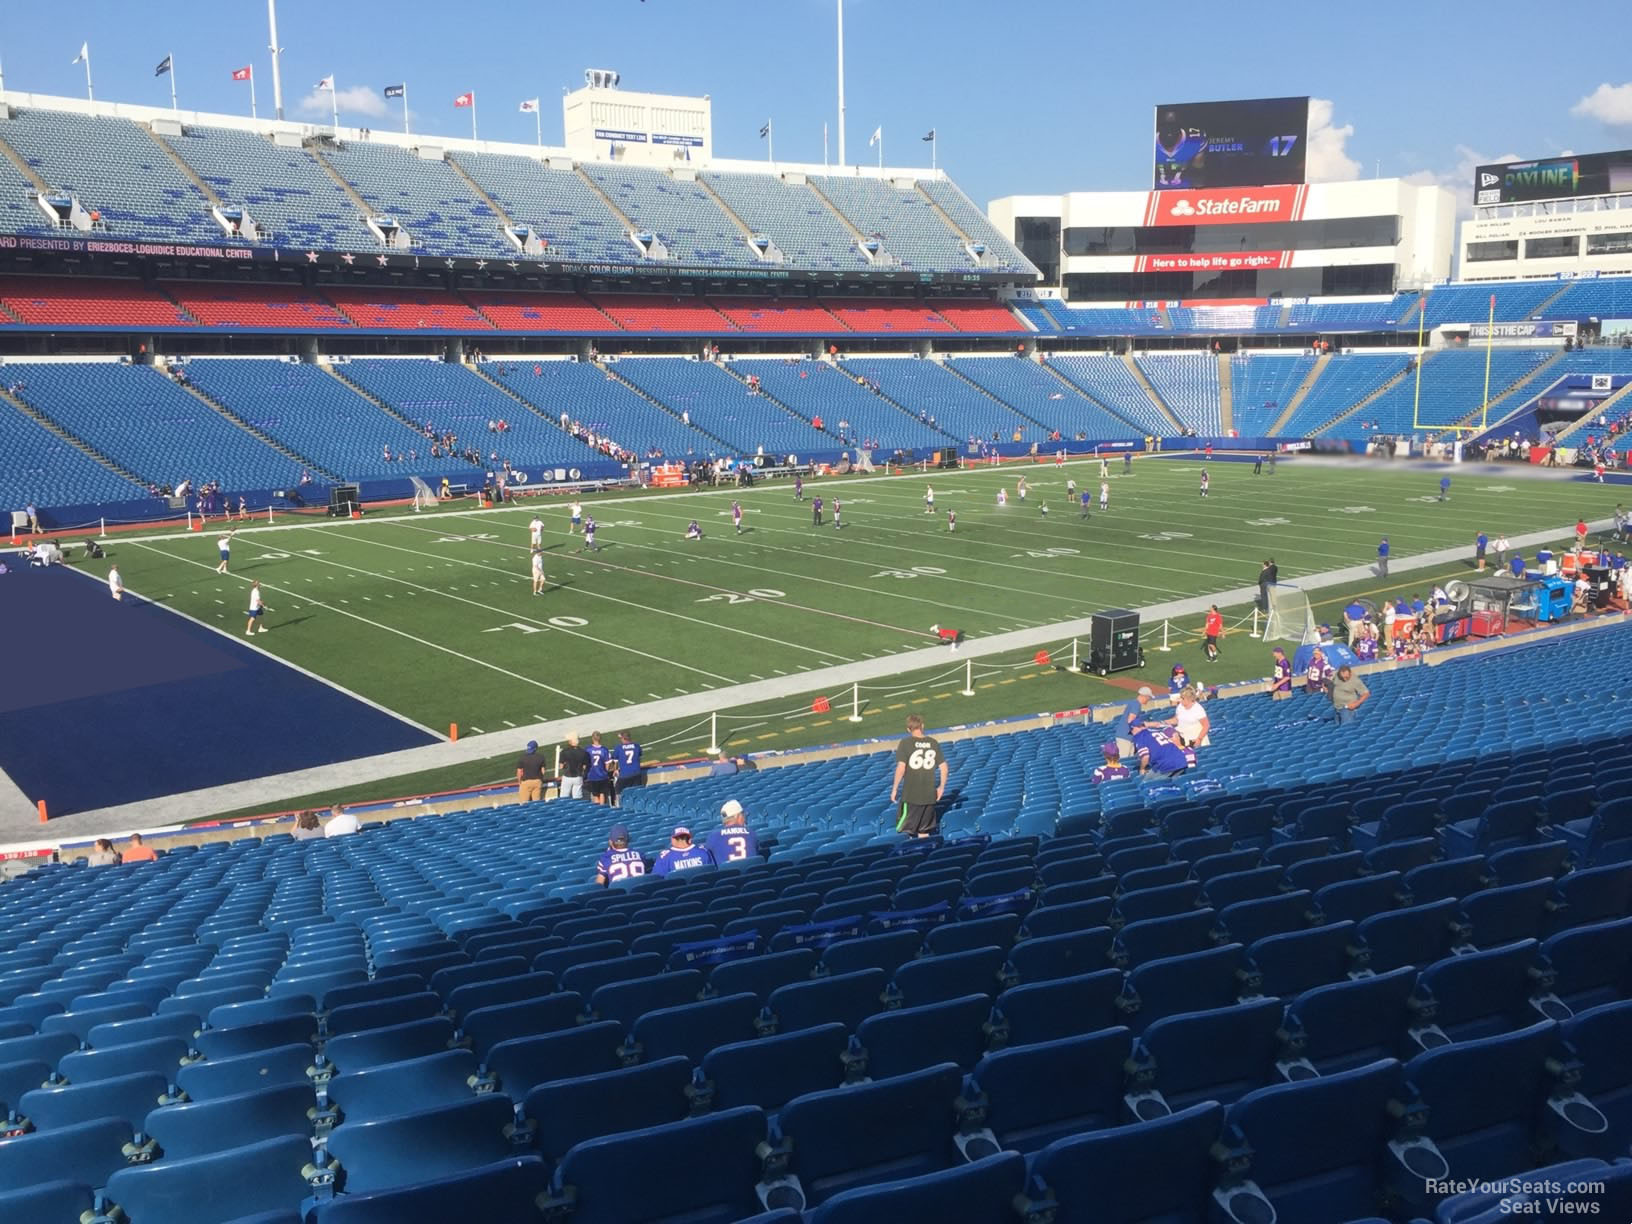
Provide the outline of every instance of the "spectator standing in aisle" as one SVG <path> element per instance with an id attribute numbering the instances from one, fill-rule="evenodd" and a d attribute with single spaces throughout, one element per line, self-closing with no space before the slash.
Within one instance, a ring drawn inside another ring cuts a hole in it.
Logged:
<path id="1" fill-rule="evenodd" d="M 1211 605 L 1204 621 L 1205 653 L 1208 661 L 1218 661 L 1218 642 L 1224 633 L 1223 619 L 1217 605 Z"/>
<path id="2" fill-rule="evenodd" d="M 1381 538 L 1377 548 L 1378 568 L 1378 577 L 1387 579 L 1389 571 L 1390 546 L 1388 538 L 1385 534 Z"/>
<path id="3" fill-rule="evenodd" d="M 1269 691 L 1272 700 L 1285 700 L 1292 696 L 1292 679 L 1293 667 L 1283 648 L 1276 646 L 1272 652 L 1272 673 Z"/>
<path id="4" fill-rule="evenodd" d="M 907 735 L 898 742 L 895 754 L 895 768 L 890 795 L 891 804 L 902 803 L 896 830 L 916 839 L 937 835 L 939 829 L 938 803 L 944 795 L 948 774 L 948 765 L 938 741 L 924 734 L 922 717 L 914 712 L 906 720 Z"/>
<path id="5" fill-rule="evenodd" d="M 1194 689 L 1184 689 L 1179 696 L 1178 703 L 1174 708 L 1174 716 L 1169 722 L 1177 732 L 1181 746 L 1192 747 L 1210 746 L 1210 722 L 1203 704 L 1198 700 Z"/>
<path id="6" fill-rule="evenodd" d="M 538 754 L 536 741 L 529 741 L 526 746 L 526 751 L 516 762 L 516 774 L 518 786 L 518 802 L 522 803 L 538 801 L 542 794 L 542 782 L 545 766 L 544 759 Z"/>
<path id="7" fill-rule="evenodd" d="M 1370 696 L 1369 689 L 1359 677 L 1355 676 L 1350 666 L 1346 664 L 1339 668 L 1330 686 L 1331 700 L 1337 724 L 1341 726 L 1353 721 L 1358 710 Z"/>
<path id="8" fill-rule="evenodd" d="M 583 799 L 584 794 L 584 776 L 588 766 L 588 754 L 580 744 L 577 734 L 569 734 L 559 756 L 560 783 L 559 790 L 561 798 Z"/>
<path id="9" fill-rule="evenodd" d="M 644 784 L 642 745 L 633 739 L 628 731 L 619 731 L 619 743 L 614 748 L 618 769 L 614 794 L 614 805 L 621 805 L 621 797 L 624 791 Z"/>
<path id="10" fill-rule="evenodd" d="M 587 762 L 585 777 L 586 788 L 591 801 L 599 805 L 605 805 L 611 802 L 616 765 L 611 749 L 603 744 L 600 732 L 594 732 L 586 750 Z"/>

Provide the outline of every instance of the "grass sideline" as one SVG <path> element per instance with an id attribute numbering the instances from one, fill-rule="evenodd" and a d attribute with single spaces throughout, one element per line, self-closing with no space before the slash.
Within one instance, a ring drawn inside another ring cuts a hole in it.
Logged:
<path id="1" fill-rule="evenodd" d="M 1216 665 L 1204 662 L 1198 627 L 1173 627 L 1171 653 L 1159 653 L 1160 623 L 1141 627 L 1147 666 L 1106 677 L 1058 670 L 1054 663 L 1069 663 L 1069 650 L 1057 652 L 1047 667 L 1034 664 L 1030 651 L 975 660 L 975 697 L 963 697 L 964 662 L 949 653 L 947 667 L 904 674 L 893 681 L 864 686 L 861 724 L 845 721 L 850 709 L 849 693 L 804 693 L 784 701 L 721 709 L 722 746 L 736 756 L 765 751 L 819 747 L 860 738 L 893 736 L 907 713 L 916 710 L 935 728 L 1083 708 L 1127 699 L 1141 683 L 1165 693 L 1170 666 L 1182 660 L 1192 678 L 1222 684 L 1267 677 L 1271 644 L 1250 638 L 1250 622 L 1226 633 Z M 519 738 L 515 750 L 479 761 L 295 797 L 272 806 L 258 805 L 201 818 L 196 823 L 243 819 L 273 812 L 427 795 L 514 781 L 513 763 L 524 747 Z M 1323 589 L 1310 603 L 1318 619 L 1330 620 L 1354 597 L 1408 596 L 1471 573 L 1471 563 L 1457 563 L 1388 580 L 1375 579 Z M 707 718 L 629 728 L 652 762 L 692 759 L 706 755 L 709 727 Z M 1250 621 L 1251 604 L 1223 607 L 1227 624 Z M 810 706 L 817 696 L 827 696 L 833 707 L 828 714 L 815 714 Z M 605 734 L 621 729 L 609 721 L 594 725 Z"/>

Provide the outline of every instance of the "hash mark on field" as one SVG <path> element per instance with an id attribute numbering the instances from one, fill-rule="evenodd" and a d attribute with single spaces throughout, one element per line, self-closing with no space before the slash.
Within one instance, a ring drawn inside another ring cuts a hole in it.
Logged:
<path id="1" fill-rule="evenodd" d="M 563 708 L 563 713 L 567 715 L 567 716 L 576 717 L 578 712 L 574 710 Z"/>
<path id="2" fill-rule="evenodd" d="M 830 725 L 832 720 L 826 720 L 814 721 L 809 725 L 813 727 L 820 727 Z M 789 728 L 790 731 L 804 729 L 802 728 Z"/>
<path id="3" fill-rule="evenodd" d="M 782 669 L 774 669 L 774 674 L 781 676 L 785 676 L 789 673 Z"/>
<path id="4" fill-rule="evenodd" d="M 779 737 L 778 736 L 782 733 L 778 731 L 767 732 L 756 737 L 760 740 Z"/>
<path id="5" fill-rule="evenodd" d="M 925 704 L 930 699 L 921 697 L 913 699 L 910 704 Z"/>
<path id="6" fill-rule="evenodd" d="M 219 605 L 224 605 L 225 601 L 216 598 L 215 602 Z"/>
<path id="7" fill-rule="evenodd" d="M 502 720 L 507 728 L 513 728 L 518 725 L 512 721 L 506 719 Z"/>
<path id="8" fill-rule="evenodd" d="M 906 703 L 903 702 L 890 705 L 884 708 L 890 710 L 897 710 L 905 708 Z"/>
<path id="9" fill-rule="evenodd" d="M 648 695 L 654 699 L 661 699 L 661 695 L 654 692 L 649 691 Z"/>

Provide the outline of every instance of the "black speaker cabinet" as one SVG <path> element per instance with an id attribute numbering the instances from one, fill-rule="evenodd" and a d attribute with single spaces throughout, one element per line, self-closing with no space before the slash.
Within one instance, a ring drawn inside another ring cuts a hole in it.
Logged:
<path id="1" fill-rule="evenodd" d="M 1087 669 L 1101 676 L 1142 666 L 1145 660 L 1139 641 L 1140 619 L 1138 612 L 1121 609 L 1112 609 L 1093 614 L 1090 624 L 1090 647 Z"/>

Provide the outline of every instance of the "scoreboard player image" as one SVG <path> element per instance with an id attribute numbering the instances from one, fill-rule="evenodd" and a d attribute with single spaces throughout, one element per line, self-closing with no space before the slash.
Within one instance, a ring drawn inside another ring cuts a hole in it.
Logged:
<path id="1" fill-rule="evenodd" d="M 1299 183 L 1304 181 L 1308 101 L 1307 97 L 1242 101 L 1191 103 L 1159 106 L 1155 112 L 1153 187 L 1157 190 L 1192 190 Z"/>
<path id="2" fill-rule="evenodd" d="M 1155 188 L 1160 189 L 1190 189 L 1200 185 L 1200 176 L 1204 175 L 1208 133 L 1200 128 L 1184 126 L 1176 110 L 1170 108 L 1159 111 L 1155 140 Z"/>

